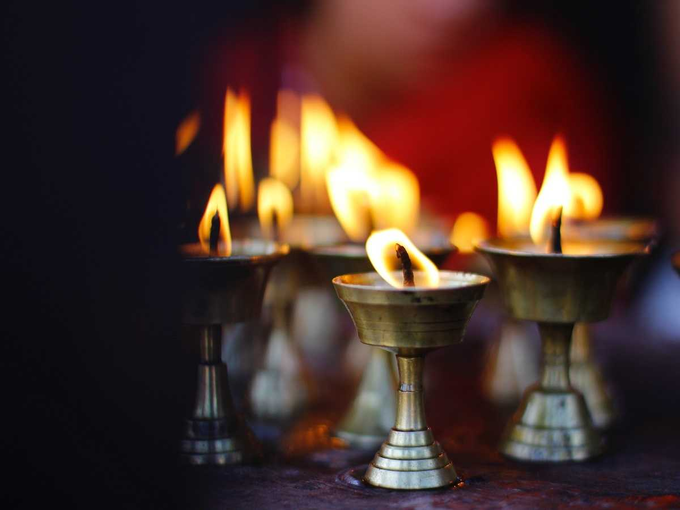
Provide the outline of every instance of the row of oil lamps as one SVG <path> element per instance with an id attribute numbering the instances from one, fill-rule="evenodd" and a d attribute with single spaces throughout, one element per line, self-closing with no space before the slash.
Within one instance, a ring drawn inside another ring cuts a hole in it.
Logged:
<path id="1" fill-rule="evenodd" d="M 428 427 L 425 416 L 422 385 L 425 355 L 430 351 L 462 342 L 467 324 L 490 280 L 484 276 L 466 272 L 437 271 L 433 263 L 440 264 L 456 249 L 451 246 L 428 247 L 423 253 L 402 233 L 393 229 L 372 233 L 365 250 L 359 245 L 312 246 L 251 239 L 232 242 L 230 256 L 220 255 L 220 233 L 225 227 L 214 213 L 210 230 L 210 246 L 186 245 L 182 247 L 186 279 L 183 321 L 199 331 L 200 355 L 196 398 L 181 447 L 183 459 L 192 464 L 231 464 L 247 461 L 252 454 L 250 432 L 234 412 L 221 347 L 223 325 L 253 320 L 259 316 L 267 280 L 272 267 L 286 257 L 293 265 L 302 253 L 311 256 L 323 266 L 353 320 L 361 342 L 374 348 L 361 385 L 389 376 L 389 353 L 395 353 L 399 375 L 395 421 L 363 477 L 369 485 L 397 489 L 424 489 L 448 486 L 457 480 L 455 469 Z M 649 252 L 646 241 L 562 240 L 557 213 L 551 228 L 547 250 L 522 237 L 479 241 L 475 249 L 489 260 L 509 314 L 515 319 L 537 322 L 543 344 L 540 380 L 526 391 L 521 404 L 504 433 L 500 451 L 508 457 L 524 461 L 553 462 L 585 460 L 601 453 L 604 444 L 583 397 L 570 383 L 570 348 L 574 324 L 606 320 L 618 281 L 630 263 Z M 337 433 L 351 444 L 373 443 L 382 430 L 380 409 L 374 417 L 352 409 L 338 427 Z M 405 247 L 415 267 L 415 286 L 404 286 L 398 259 L 394 253 L 396 243 Z M 680 272 L 678 255 L 672 262 Z"/>

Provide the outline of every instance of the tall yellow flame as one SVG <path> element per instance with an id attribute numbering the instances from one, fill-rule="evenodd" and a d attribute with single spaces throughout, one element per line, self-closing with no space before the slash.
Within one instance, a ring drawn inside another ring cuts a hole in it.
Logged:
<path id="1" fill-rule="evenodd" d="M 535 244 L 542 245 L 548 242 L 550 233 L 550 223 L 555 210 L 561 207 L 565 210 L 569 206 L 572 199 L 569 182 L 569 173 L 566 146 L 562 136 L 557 136 L 551 145 L 542 186 L 534 205 L 531 217 L 530 230 L 531 238 Z"/>
<path id="2" fill-rule="evenodd" d="M 228 88 L 225 95 L 223 133 L 223 150 L 225 182 L 229 203 L 233 209 L 237 204 L 242 211 L 250 210 L 254 204 L 254 183 L 252 163 L 250 131 L 251 124 L 250 115 L 250 100 L 248 95 L 245 91 L 241 91 L 238 96 Z"/>
<path id="3" fill-rule="evenodd" d="M 450 237 L 451 244 L 457 247 L 461 253 L 470 253 L 474 251 L 474 246 L 476 242 L 485 239 L 489 237 L 489 229 L 487 221 L 479 214 L 472 212 L 464 212 L 458 216 L 454 224 Z"/>
<path id="4" fill-rule="evenodd" d="M 218 247 L 218 255 L 230 256 L 232 251 L 232 247 L 226 195 L 222 184 L 216 184 L 212 191 L 203 216 L 199 224 L 198 234 L 200 245 L 204 252 L 210 253 L 210 236 L 213 217 L 217 211 L 220 221 L 220 243 Z"/>
<path id="5" fill-rule="evenodd" d="M 403 288 L 403 280 L 400 273 L 394 273 L 401 269 L 401 264 L 395 253 L 395 247 L 397 243 L 403 246 L 409 254 L 413 268 L 424 272 L 416 275 L 415 283 L 417 287 L 438 287 L 440 279 L 439 272 L 435 264 L 415 246 L 405 233 L 397 229 L 393 228 L 373 232 L 366 242 L 366 251 L 374 268 L 387 283 L 396 288 Z"/>
<path id="6" fill-rule="evenodd" d="M 339 120 L 339 131 L 337 153 L 337 164 L 328 171 L 327 178 L 327 186 L 332 208 L 342 227 L 351 239 L 358 242 L 363 242 L 374 228 L 382 229 L 392 227 L 398 228 L 408 232 L 412 231 L 418 222 L 420 202 L 420 188 L 415 174 L 405 167 L 390 160 L 346 117 Z"/>
<path id="7" fill-rule="evenodd" d="M 511 138 L 499 138 L 493 142 L 492 151 L 496 168 L 498 184 L 498 232 L 501 237 L 528 236 L 533 203 L 536 199 L 537 192 L 533 177 L 526 161 L 516 143 Z"/>
<path id="8" fill-rule="evenodd" d="M 300 177 L 300 138 L 297 126 L 299 122 L 300 98 L 295 92 L 287 90 L 280 90 L 277 97 L 277 116 L 272 122 L 270 134 L 270 175 L 278 179 L 291 189 L 297 187 Z"/>
<path id="9" fill-rule="evenodd" d="M 302 96 L 301 109 L 301 160 L 300 189 L 302 204 L 303 208 L 315 208 L 321 205 L 327 204 L 326 189 L 326 174 L 332 161 L 337 135 L 337 129 L 335 116 L 331 108 L 320 96 L 312 95 Z"/>
<path id="10" fill-rule="evenodd" d="M 269 177 L 264 179 L 259 183 L 258 192 L 258 216 L 262 231 L 267 238 L 272 239 L 276 237 L 277 233 L 281 233 L 291 221 L 293 216 L 293 198 L 291 192 L 285 184 L 274 178 Z M 275 231 L 274 224 L 274 217 L 276 217 L 276 228 L 278 232 Z"/>

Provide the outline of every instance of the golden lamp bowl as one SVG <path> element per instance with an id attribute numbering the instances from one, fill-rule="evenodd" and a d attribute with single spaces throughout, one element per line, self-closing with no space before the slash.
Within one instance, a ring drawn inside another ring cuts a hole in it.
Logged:
<path id="1" fill-rule="evenodd" d="M 630 263 L 648 251 L 643 243 L 606 242 L 563 242 L 563 254 L 541 253 L 530 241 L 517 239 L 492 239 L 478 243 L 476 250 L 486 256 L 492 267 L 509 313 L 515 318 L 538 322 L 542 343 L 542 363 L 540 380 L 526 390 L 521 404 L 507 428 L 500 447 L 502 453 L 517 460 L 540 462 L 580 461 L 599 455 L 603 448 L 601 436 L 595 427 L 583 396 L 572 385 L 570 379 L 570 347 L 575 322 L 599 322 L 607 317 L 619 279 Z"/>
<path id="2" fill-rule="evenodd" d="M 222 360 L 222 324 L 240 322 L 254 319 L 259 316 L 267 280 L 272 266 L 288 253 L 288 246 L 260 240 L 233 241 L 231 257 L 205 255 L 198 244 L 184 245 L 180 247 L 184 265 L 185 291 L 183 322 L 191 326 L 197 337 L 200 355 L 197 371 L 196 393 L 191 417 L 186 419 L 184 437 L 181 442 L 181 461 L 190 464 L 238 464 L 255 457 L 257 448 L 252 439 L 252 434 L 235 412 L 228 383 L 227 366 Z"/>
<path id="3" fill-rule="evenodd" d="M 576 241 L 563 243 L 563 254 L 542 253 L 529 241 L 522 239 L 492 239 L 478 243 L 476 250 L 486 256 L 492 266 L 506 306 L 510 315 L 518 319 L 556 323 L 595 322 L 608 318 L 612 300 L 620 277 L 632 261 L 646 253 L 645 247 L 642 243 Z"/>
<path id="4" fill-rule="evenodd" d="M 399 289 L 391 287 L 376 273 L 348 274 L 332 279 L 336 292 L 345 305 L 355 323 L 360 340 L 366 344 L 395 352 L 399 371 L 399 388 L 397 394 L 397 410 L 395 423 L 386 440 L 369 465 L 364 480 L 372 485 L 385 488 L 411 490 L 445 487 L 458 479 L 453 465 L 434 437 L 426 421 L 422 384 L 425 355 L 432 350 L 461 342 L 468 322 L 489 281 L 488 277 L 467 273 L 442 271 L 440 286 L 436 288 L 419 287 Z M 423 273 L 414 272 L 416 283 Z"/>
<path id="5" fill-rule="evenodd" d="M 370 354 L 355 395 L 347 411 L 333 428 L 333 434 L 349 447 L 355 449 L 374 451 L 380 447 L 394 422 L 396 409 L 394 394 L 396 379 L 393 354 L 375 348 Z M 361 273 L 374 271 L 372 265 L 368 258 L 364 245 L 346 243 L 332 246 L 318 246 L 309 251 L 320 273 L 330 280 L 340 274 Z M 439 268 L 449 256 L 458 249 L 450 243 L 446 242 L 424 244 L 423 251 Z"/>

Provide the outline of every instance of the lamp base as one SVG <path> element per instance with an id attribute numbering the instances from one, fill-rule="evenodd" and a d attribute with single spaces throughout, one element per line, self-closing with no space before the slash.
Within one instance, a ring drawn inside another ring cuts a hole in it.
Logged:
<path id="1" fill-rule="evenodd" d="M 510 423 L 500 448 L 502 454 L 517 460 L 535 462 L 551 462 L 582 461 L 599 455 L 603 450 L 603 443 L 600 433 L 593 425 L 583 396 L 574 390 L 549 390 L 535 384 L 527 390 L 522 404 Z"/>
<path id="2" fill-rule="evenodd" d="M 240 464 L 248 461 L 255 457 L 256 446 L 254 445 L 249 430 L 233 432 L 234 424 L 228 424 L 226 420 L 202 420 L 188 419 L 186 427 L 186 434 L 180 445 L 180 458 L 183 463 L 194 465 L 219 465 Z"/>
<path id="3" fill-rule="evenodd" d="M 364 480 L 371 485 L 383 488 L 409 490 L 442 488 L 448 486 L 456 482 L 457 476 L 453 465 L 428 428 L 424 430 L 410 431 L 404 431 L 392 429 L 387 440 L 382 446 L 367 469 Z"/>

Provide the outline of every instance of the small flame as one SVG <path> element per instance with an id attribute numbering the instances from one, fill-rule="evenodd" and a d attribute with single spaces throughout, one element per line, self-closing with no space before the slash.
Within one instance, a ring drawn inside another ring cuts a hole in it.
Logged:
<path id="1" fill-rule="evenodd" d="M 403 280 L 401 274 L 401 264 L 395 253 L 395 247 L 397 243 L 403 246 L 409 254 L 413 268 L 424 272 L 416 275 L 416 287 L 438 287 L 440 279 L 439 272 L 435 264 L 415 246 L 405 233 L 398 229 L 392 228 L 391 229 L 376 231 L 372 233 L 366 242 L 366 250 L 369 258 L 374 268 L 387 283 L 396 288 L 403 288 Z"/>
<path id="2" fill-rule="evenodd" d="M 179 156 L 189 147 L 196 137 L 200 129 L 201 119 L 200 115 L 198 111 L 193 111 L 184 118 L 178 126 L 176 132 L 176 146 L 175 155 Z"/>
<path id="3" fill-rule="evenodd" d="M 551 220 L 554 213 L 560 207 L 566 210 L 572 199 L 569 181 L 569 175 L 566 146 L 562 137 L 557 136 L 552 143 L 548 157 L 545 174 L 542 186 L 534 205 L 531 217 L 530 230 L 531 238 L 536 245 L 543 245 L 549 240 Z"/>
<path id="4" fill-rule="evenodd" d="M 300 178 L 299 164 L 300 166 L 300 137 L 296 126 L 299 121 L 300 97 L 292 91 L 281 90 L 277 98 L 277 116 L 272 123 L 270 134 L 270 174 L 282 182 L 290 189 L 296 188 Z"/>
<path id="5" fill-rule="evenodd" d="M 472 212 L 464 212 L 458 216 L 453 227 L 450 238 L 451 244 L 457 247 L 461 253 L 470 253 L 474 251 L 474 244 L 478 241 L 485 239 L 489 237 L 489 229 L 487 221 L 479 214 Z"/>
<path id="6" fill-rule="evenodd" d="M 221 184 L 216 184 L 212 191 L 203 216 L 199 224 L 198 234 L 200 245 L 204 252 L 210 253 L 210 236 L 213 217 L 217 211 L 220 221 L 220 237 L 221 243 L 218 248 L 218 255 L 230 256 L 232 251 L 230 230 L 228 214 L 227 201 L 224 189 Z"/>
<path id="7" fill-rule="evenodd" d="M 233 209 L 237 203 L 242 211 L 248 211 L 254 205 L 254 182 L 252 164 L 250 132 L 250 102 L 248 94 L 242 91 L 237 95 L 228 88 L 225 95 L 223 134 L 223 147 L 225 182 L 229 203 Z"/>
<path id="8" fill-rule="evenodd" d="M 492 151 L 496 167 L 498 184 L 498 232 L 501 237 L 526 236 L 529 234 L 532 207 L 537 195 L 536 186 L 531 172 L 519 148 L 511 138 L 499 138 L 492 144 Z"/>
<path id="9" fill-rule="evenodd" d="M 332 161 L 337 135 L 337 129 L 335 116 L 331 108 L 320 96 L 308 95 L 302 97 L 301 106 L 301 122 L 300 161 L 301 165 L 300 188 L 302 207 L 315 209 L 322 205 L 327 207 L 326 182 L 326 174 Z"/>
<path id="10" fill-rule="evenodd" d="M 259 220 L 263 234 L 269 239 L 275 238 L 276 234 L 274 226 L 274 217 L 276 217 L 276 221 L 278 232 L 282 232 L 291 221 L 293 216 L 293 198 L 291 192 L 285 184 L 274 178 L 269 177 L 264 179 L 259 183 L 258 192 L 258 214 Z"/>
<path id="11" fill-rule="evenodd" d="M 420 188 L 415 174 L 405 167 L 389 160 L 349 119 L 344 118 L 339 121 L 339 140 L 337 152 L 338 163 L 327 173 L 327 186 L 332 208 L 341 225 L 352 241 L 363 242 L 374 227 L 381 229 L 395 227 L 410 232 L 418 222 L 420 203 Z"/>
<path id="12" fill-rule="evenodd" d="M 593 220 L 599 217 L 603 208 L 603 194 L 600 186 L 596 179 L 588 174 L 582 173 L 569 173 L 569 181 L 572 199 L 565 210 L 565 216 L 575 219 L 584 220 Z"/>

